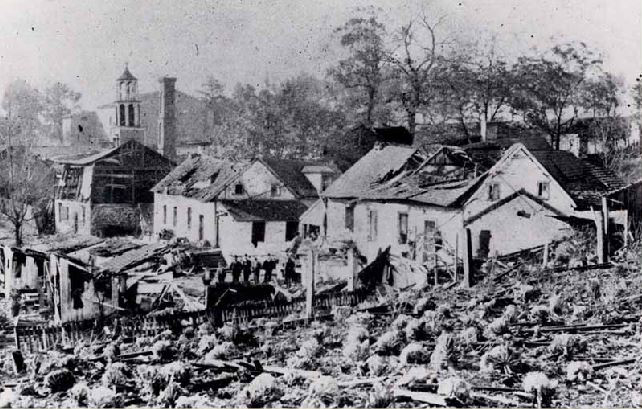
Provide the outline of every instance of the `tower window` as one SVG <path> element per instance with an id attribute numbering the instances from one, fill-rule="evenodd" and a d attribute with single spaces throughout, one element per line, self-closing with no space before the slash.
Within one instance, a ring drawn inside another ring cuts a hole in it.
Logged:
<path id="1" fill-rule="evenodd" d="M 125 126 L 125 106 L 124 104 L 120 104 L 119 107 L 119 125 L 121 126 Z"/>
<path id="2" fill-rule="evenodd" d="M 133 104 L 129 104 L 131 105 L 128 105 L 128 126 L 135 126 L 134 121 L 135 117 L 134 112 L 134 108 Z"/>

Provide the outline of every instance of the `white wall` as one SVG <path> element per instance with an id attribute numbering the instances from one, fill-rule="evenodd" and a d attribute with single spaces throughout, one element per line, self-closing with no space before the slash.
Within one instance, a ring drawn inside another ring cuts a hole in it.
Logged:
<path id="1" fill-rule="evenodd" d="M 209 241 L 212 246 L 216 245 L 217 239 L 216 220 L 215 215 L 216 205 L 213 201 L 204 203 L 194 199 L 181 196 L 155 193 L 154 200 L 153 237 L 158 240 L 158 235 L 164 228 L 173 231 L 175 237 L 182 237 L 186 238 L 192 242 L 198 242 L 199 238 L 199 218 L 202 214 L 204 223 L 203 228 L 203 239 Z M 192 208 L 191 225 L 188 225 L 187 218 L 188 208 Z M 177 222 L 175 227 L 173 221 L 173 210 L 175 206 L 177 209 Z M 164 207 L 166 208 L 167 214 L 166 220 L 164 220 Z"/>
<path id="2" fill-rule="evenodd" d="M 328 231 L 327 235 L 330 240 L 344 240 L 351 239 L 355 241 L 360 252 L 367 257 L 368 261 L 372 261 L 377 254 L 379 249 L 384 249 L 391 245 L 391 254 L 400 255 L 411 250 L 409 244 L 399 244 L 399 212 L 408 213 L 408 241 L 418 241 L 423 234 L 425 221 L 430 220 L 435 221 L 437 229 L 441 232 L 443 241 L 454 248 L 457 235 L 462 228 L 461 213 L 456 210 L 425 206 L 418 204 L 386 203 L 376 202 L 361 202 L 355 205 L 354 214 L 354 231 L 350 232 L 345 227 L 345 210 L 346 202 L 328 200 Z M 370 226 L 368 216 L 370 210 L 377 211 L 377 234 L 374 240 L 369 239 Z"/>
<path id="3" fill-rule="evenodd" d="M 238 255 L 264 256 L 268 254 L 278 255 L 287 249 L 289 243 L 285 241 L 286 225 L 286 221 L 274 221 L 265 223 L 265 241 L 257 243 L 256 247 L 251 243 L 252 229 L 252 222 L 244 222 L 235 220 L 231 215 L 220 216 L 220 245 L 223 255 L 229 260 L 229 256 Z"/>
<path id="4" fill-rule="evenodd" d="M 536 247 L 560 239 L 571 232 L 569 225 L 553 217 L 556 214 L 526 196 L 521 196 L 488 213 L 467 226 L 471 229 L 473 255 L 477 255 L 480 247 L 480 231 L 485 230 L 490 231 L 491 237 L 489 243 L 489 256 L 510 254 L 522 250 Z M 526 213 L 531 217 L 524 217 L 517 214 L 520 210 Z"/>
<path id="5" fill-rule="evenodd" d="M 75 234 L 84 235 L 91 235 L 91 206 L 90 202 L 81 202 L 70 200 L 55 199 L 55 211 L 54 212 L 55 218 L 55 224 L 56 232 L 61 233 L 74 233 L 74 219 L 76 214 L 78 218 L 78 232 Z M 60 212 L 62 207 L 63 215 L 67 214 L 66 209 L 68 209 L 68 218 L 62 218 Z M 83 221 L 83 207 L 85 214 Z"/>

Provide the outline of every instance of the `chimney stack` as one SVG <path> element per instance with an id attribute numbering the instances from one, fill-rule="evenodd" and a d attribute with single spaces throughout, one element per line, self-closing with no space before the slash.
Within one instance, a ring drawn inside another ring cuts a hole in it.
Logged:
<path id="1" fill-rule="evenodd" d="M 177 79 L 174 77 L 162 77 L 159 81 L 161 85 L 159 124 L 159 134 L 157 150 L 163 155 L 171 159 L 176 159 L 176 117 L 175 84 Z"/>

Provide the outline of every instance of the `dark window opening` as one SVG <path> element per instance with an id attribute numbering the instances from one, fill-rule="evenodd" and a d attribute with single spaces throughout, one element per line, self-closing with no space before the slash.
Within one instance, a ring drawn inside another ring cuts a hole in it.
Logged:
<path id="1" fill-rule="evenodd" d="M 193 208 L 189 207 L 187 209 L 187 228 L 190 229 L 191 229 L 192 219 L 192 209 Z"/>
<path id="2" fill-rule="evenodd" d="M 198 233 L 199 241 L 202 241 L 204 238 L 204 217 L 203 215 L 199 215 L 199 222 Z"/>
<path id="3" fill-rule="evenodd" d="M 278 185 L 275 184 L 271 186 L 271 195 L 272 197 L 276 197 L 281 195 L 281 187 Z"/>
<path id="4" fill-rule="evenodd" d="M 122 105 L 119 105 L 119 125 L 121 126 L 125 126 L 125 108 L 124 104 L 120 104 Z"/>
<path id="5" fill-rule="evenodd" d="M 167 224 L 167 206 L 165 205 L 163 205 L 163 224 Z"/>
<path id="6" fill-rule="evenodd" d="M 538 182 L 538 197 L 542 198 L 543 199 L 549 199 L 550 195 L 550 186 L 549 182 Z"/>
<path id="7" fill-rule="evenodd" d="M 259 242 L 264 242 L 265 238 L 265 229 L 266 225 L 264 221 L 255 221 L 257 222 L 252 222 L 251 243 L 256 247 Z"/>
<path id="8" fill-rule="evenodd" d="M 128 125 L 131 127 L 135 126 L 134 125 L 134 106 L 130 104 L 129 106 L 128 104 Z"/>
<path id="9" fill-rule="evenodd" d="M 491 231 L 487 230 L 481 230 L 479 234 L 479 243 L 478 256 L 482 258 L 487 258 L 489 254 L 490 250 L 490 241 L 492 236 Z"/>
<path id="10" fill-rule="evenodd" d="M 345 228 L 350 231 L 354 231 L 354 206 L 347 205 L 345 208 Z"/>
<path id="11" fill-rule="evenodd" d="M 36 259 L 34 260 L 37 268 L 37 273 L 38 277 L 43 277 L 44 275 L 44 273 L 45 259 Z"/>
<path id="12" fill-rule="evenodd" d="M 62 221 L 63 219 L 63 215 L 62 210 L 63 212 L 62 203 L 58 203 L 58 217 L 59 221 Z"/>
<path id="13" fill-rule="evenodd" d="M 244 193 L 244 189 L 243 184 L 239 183 L 234 185 L 234 194 L 237 195 L 243 195 Z"/>
<path id="14" fill-rule="evenodd" d="M 82 125 L 78 125 L 78 130 L 81 134 L 83 131 L 83 127 Z"/>
<path id="15" fill-rule="evenodd" d="M 289 241 L 293 239 L 297 236 L 298 230 L 298 222 L 293 222 L 288 221 L 286 224 L 285 241 Z"/>
<path id="16" fill-rule="evenodd" d="M 177 213 L 177 208 L 175 205 L 173 208 L 173 222 L 172 220 L 173 227 L 176 227 L 177 225 L 177 217 L 178 211 Z"/>
<path id="17" fill-rule="evenodd" d="M 407 243 L 408 235 L 408 214 L 406 213 L 399 213 L 398 218 L 399 241 L 400 244 L 405 244 Z"/>
<path id="18" fill-rule="evenodd" d="M 85 282 L 84 277 L 84 271 L 70 264 L 68 265 L 68 269 L 70 284 L 70 289 L 73 306 L 73 309 L 79 309 L 83 308 L 83 302 L 82 297 L 84 290 L 84 286 Z"/>
<path id="19" fill-rule="evenodd" d="M 309 224 L 305 224 L 304 227 L 304 237 L 307 238 L 311 238 L 316 239 L 320 234 L 320 226 L 316 225 Z"/>

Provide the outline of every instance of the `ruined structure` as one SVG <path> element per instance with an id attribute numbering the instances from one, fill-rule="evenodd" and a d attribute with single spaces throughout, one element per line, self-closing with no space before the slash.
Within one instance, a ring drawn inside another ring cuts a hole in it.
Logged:
<path id="1" fill-rule="evenodd" d="M 173 162 L 150 148 L 143 145 L 134 138 L 114 148 L 90 155 L 78 155 L 55 160 L 64 168 L 55 193 L 55 217 L 56 231 L 61 233 L 70 232 L 80 234 L 106 236 L 134 234 L 140 231 L 141 217 L 150 213 L 153 206 L 153 194 L 149 191 L 155 184 L 168 174 L 173 166 Z"/>

